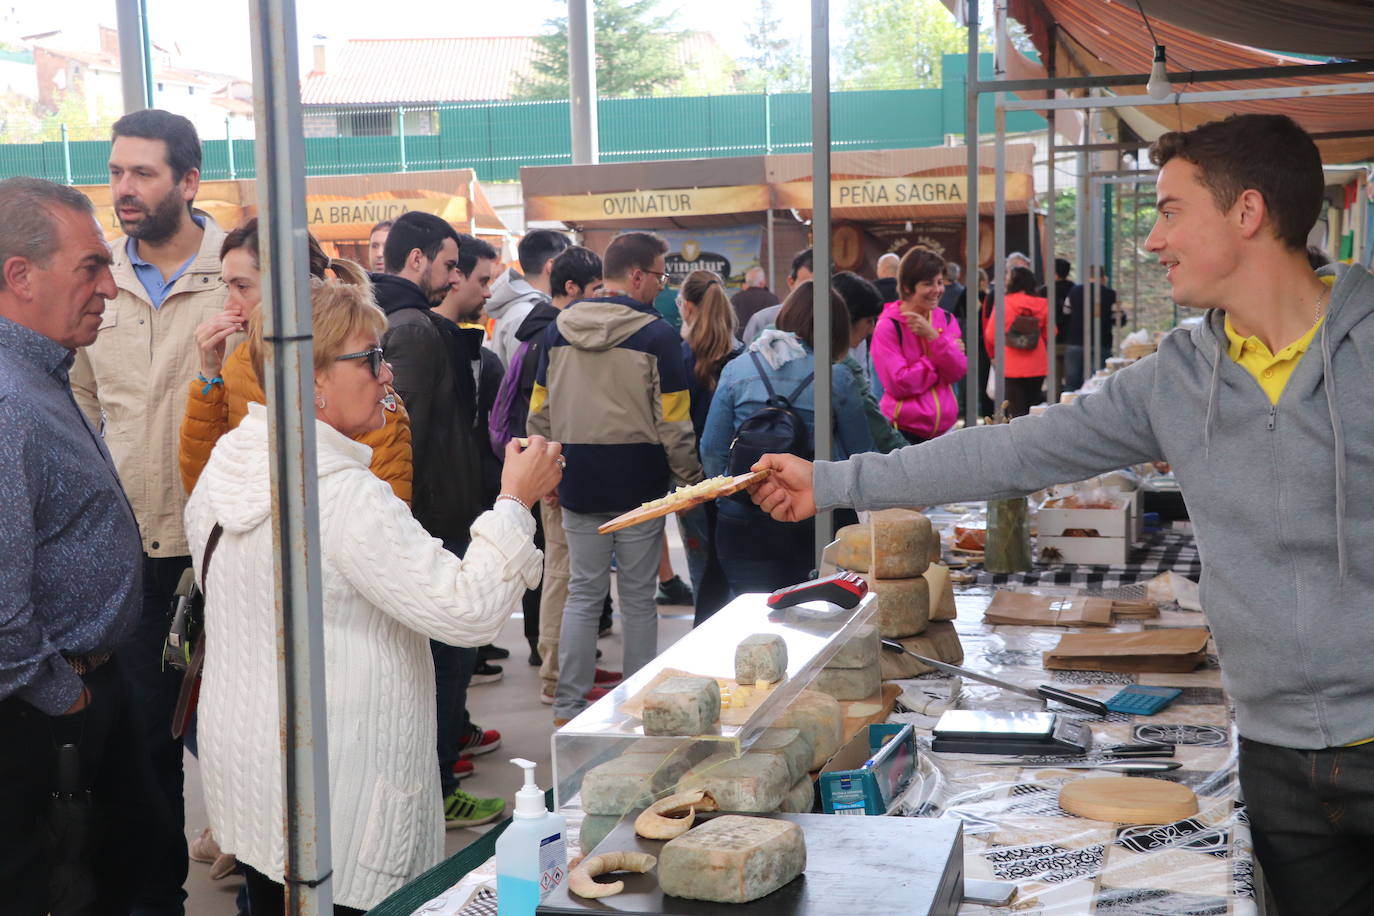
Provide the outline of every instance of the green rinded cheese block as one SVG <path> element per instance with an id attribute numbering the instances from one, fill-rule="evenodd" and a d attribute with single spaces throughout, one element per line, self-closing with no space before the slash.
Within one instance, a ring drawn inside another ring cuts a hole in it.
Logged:
<path id="1" fill-rule="evenodd" d="M 806 814 L 812 812 L 815 800 L 815 784 L 808 774 L 798 781 L 787 793 L 779 810 L 784 813 Z"/>
<path id="2" fill-rule="evenodd" d="M 921 576 L 930 562 L 932 543 L 936 538 L 930 521 L 921 513 L 905 509 L 889 509 L 871 513 L 869 522 L 842 528 L 836 534 L 838 545 L 835 561 L 839 566 L 855 572 L 874 573 L 880 578 L 906 579 Z M 870 543 L 870 525 L 875 532 Z M 871 568 L 876 555 L 876 570 Z"/>
<path id="3" fill-rule="evenodd" d="M 830 695 L 812 690 L 802 690 L 774 721 L 774 727 L 795 728 L 811 741 L 813 753 L 809 770 L 814 771 L 824 765 L 841 747 L 843 740 L 843 714 L 839 703 Z"/>
<path id="4" fill-rule="evenodd" d="M 664 893 L 678 897 L 722 903 L 744 903 L 761 898 L 789 883 L 806 869 L 806 848 L 803 832 L 797 824 L 782 820 L 725 815 L 711 819 L 665 844 L 660 854 L 658 869 L 659 884 Z"/>
<path id="5" fill-rule="evenodd" d="M 876 594 L 878 603 L 878 626 L 882 638 L 903 638 L 917 635 L 924 631 L 929 623 L 931 610 L 929 583 L 924 577 L 919 576 L 908 579 L 875 579 L 868 577 L 869 588 Z"/>
<path id="6" fill-rule="evenodd" d="M 669 677 L 648 693 L 645 699 L 642 718 L 645 735 L 659 736 L 694 736 L 706 734 L 714 728 L 720 713 L 720 687 L 713 678 L 686 676 Z"/>
<path id="7" fill-rule="evenodd" d="M 951 664 L 960 664 L 964 656 L 961 644 L 953 623 L 949 621 L 933 621 L 923 634 L 898 641 L 910 651 Z M 884 651 L 880 657 L 881 673 L 884 680 L 909 678 L 936 670 L 906 654 Z"/>
<path id="8" fill-rule="evenodd" d="M 811 689 L 825 693 L 840 701 L 850 701 L 867 699 L 881 688 L 881 671 L 876 658 L 872 664 L 864 668 L 823 668 L 816 676 L 811 685 Z"/>
<path id="9" fill-rule="evenodd" d="M 703 787 L 712 793 L 721 810 L 760 813 L 776 811 L 792 782 L 786 762 L 781 756 L 761 753 L 733 757 L 727 754 L 713 755 L 695 766 L 678 781 L 677 791 L 684 791 Z"/>
<path id="10" fill-rule="evenodd" d="M 879 632 L 875 627 L 867 624 L 857 627 L 853 636 L 846 640 L 825 667 L 830 668 L 864 668 L 876 662 L 880 653 Z"/>
<path id="11" fill-rule="evenodd" d="M 787 765 L 790 779 L 794 781 L 808 775 L 814 750 L 811 740 L 796 729 L 775 727 L 766 729 L 749 748 L 748 753 L 769 753 L 782 757 Z"/>
<path id="12" fill-rule="evenodd" d="M 735 659 L 735 679 L 739 684 L 749 686 L 760 680 L 773 684 L 786 677 L 788 657 L 786 643 L 778 634 L 754 634 L 741 641 L 736 648 Z"/>
<path id="13" fill-rule="evenodd" d="M 688 764 L 680 756 L 663 756 L 651 754 L 625 754 L 590 769 L 583 777 L 581 788 L 582 809 L 589 814 L 620 816 L 636 808 L 647 806 L 658 796 L 671 789 L 688 769 Z"/>

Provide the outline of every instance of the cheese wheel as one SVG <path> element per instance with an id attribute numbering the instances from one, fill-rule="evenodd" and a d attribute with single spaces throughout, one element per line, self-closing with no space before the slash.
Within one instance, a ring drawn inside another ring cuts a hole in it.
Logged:
<path id="1" fill-rule="evenodd" d="M 954 620 L 957 616 L 957 609 L 954 591 L 948 568 L 938 564 L 932 564 L 923 575 L 929 586 L 931 598 L 931 620 Z"/>
<path id="2" fill-rule="evenodd" d="M 814 807 L 815 795 L 815 785 L 808 773 L 788 790 L 779 810 L 784 813 L 811 813 Z"/>
<path id="3" fill-rule="evenodd" d="M 875 573 L 880 578 L 910 578 L 920 576 L 930 563 L 931 541 L 936 540 L 930 521 L 920 513 L 904 509 L 890 509 L 871 513 L 869 523 L 843 527 L 837 534 L 838 546 L 835 561 L 839 566 L 857 572 Z M 870 544 L 870 525 L 875 531 Z M 876 570 L 870 568 L 876 555 Z"/>
<path id="4" fill-rule="evenodd" d="M 672 896 L 722 903 L 744 903 L 761 898 L 789 883 L 805 870 L 806 850 L 803 832 L 797 824 L 783 820 L 725 815 L 711 819 L 667 843 L 661 850 L 658 866 L 659 884 L 664 893 Z"/>
<path id="5" fill-rule="evenodd" d="M 841 701 L 864 700 L 876 693 L 881 688 L 881 673 L 879 664 L 876 659 L 873 664 L 863 668 L 823 668 L 816 676 L 811 685 L 811 689 L 826 693 Z"/>
<path id="6" fill-rule="evenodd" d="M 853 636 L 846 640 L 825 667 L 832 668 L 863 668 L 876 662 L 880 651 L 879 634 L 875 627 L 866 624 L 856 628 Z"/>
<path id="7" fill-rule="evenodd" d="M 843 714 L 838 701 L 826 694 L 810 690 L 799 691 L 791 703 L 774 719 L 773 727 L 794 728 L 801 732 L 812 744 L 813 752 L 809 769 L 813 771 L 823 766 L 841 747 L 843 740 Z"/>
<path id="8" fill-rule="evenodd" d="M 951 664 L 958 664 L 963 661 L 964 653 L 953 623 L 945 620 L 931 623 L 925 632 L 918 636 L 898 640 L 904 647 L 918 654 Z M 884 680 L 909 678 L 935 670 L 906 654 L 884 651 L 880 658 L 881 675 Z"/>
<path id="9" fill-rule="evenodd" d="M 736 758 L 726 753 L 711 756 L 694 767 L 679 780 L 677 790 L 681 792 L 701 787 L 710 792 L 722 810 L 759 813 L 776 811 L 792 783 L 786 761 L 780 756 L 772 754 L 745 754 Z"/>
<path id="10" fill-rule="evenodd" d="M 917 635 L 925 630 L 930 620 L 931 607 L 929 585 L 924 576 L 907 579 L 875 579 L 867 576 L 870 588 L 876 594 L 878 603 L 878 627 L 882 638 L 903 638 Z"/>
<path id="11" fill-rule="evenodd" d="M 748 749 L 748 753 L 767 753 L 781 757 L 787 765 L 790 780 L 795 781 L 806 776 L 809 772 L 814 751 L 811 741 L 796 728 L 767 728 Z"/>
<path id="12" fill-rule="evenodd" d="M 685 676 L 667 678 L 646 695 L 642 717 L 644 734 L 659 736 L 695 736 L 705 734 L 713 729 L 720 715 L 721 701 L 719 685 L 713 678 Z"/>
<path id="13" fill-rule="evenodd" d="M 634 809 L 646 806 L 656 797 L 672 787 L 687 770 L 689 764 L 679 757 L 667 757 L 651 754 L 626 754 L 592 768 L 583 776 L 581 787 L 581 802 L 583 810 L 588 814 L 620 816 Z"/>
<path id="14" fill-rule="evenodd" d="M 754 684 L 759 681 L 769 684 L 777 682 L 786 677 L 788 660 L 786 643 L 779 634 L 764 633 L 748 636 L 737 645 L 735 655 L 735 680 L 741 684 Z"/>

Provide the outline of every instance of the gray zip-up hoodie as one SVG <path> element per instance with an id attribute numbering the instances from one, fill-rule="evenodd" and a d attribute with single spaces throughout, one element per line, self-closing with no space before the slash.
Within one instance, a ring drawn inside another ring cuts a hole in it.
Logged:
<path id="1" fill-rule="evenodd" d="M 512 355 L 520 343 L 514 335 L 536 304 L 551 302 L 549 297 L 533 287 L 520 275 L 511 269 L 494 285 L 492 294 L 485 307 L 487 313 L 496 323 L 492 335 L 491 348 L 501 360 L 502 366 L 508 366 Z"/>
<path id="2" fill-rule="evenodd" d="M 1221 311 L 1209 311 L 1201 327 L 1166 335 L 1156 353 L 1111 376 L 1099 392 L 1006 425 L 976 427 L 886 455 L 865 454 L 839 463 L 817 462 L 814 474 L 816 504 L 822 509 L 843 505 L 872 509 L 1020 495 L 1143 461 L 1161 459 L 1171 462 L 1186 499 L 1204 565 L 1200 596 L 1221 657 L 1224 682 L 1235 704 L 1239 730 L 1246 738 L 1292 748 L 1324 748 L 1374 737 L 1374 485 L 1374 293 L 1374 278 L 1361 268 L 1334 264 L 1320 273 L 1336 277 L 1325 322 L 1274 406 L 1245 368 L 1230 360 Z"/>

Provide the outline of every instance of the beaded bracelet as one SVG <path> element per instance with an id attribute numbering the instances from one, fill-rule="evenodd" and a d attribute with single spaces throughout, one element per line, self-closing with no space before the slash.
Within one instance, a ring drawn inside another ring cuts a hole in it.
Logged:
<path id="1" fill-rule="evenodd" d="M 518 497 L 511 494 L 502 493 L 497 497 L 495 501 L 508 500 L 513 502 L 520 506 L 525 512 L 531 512 L 530 506 Z"/>

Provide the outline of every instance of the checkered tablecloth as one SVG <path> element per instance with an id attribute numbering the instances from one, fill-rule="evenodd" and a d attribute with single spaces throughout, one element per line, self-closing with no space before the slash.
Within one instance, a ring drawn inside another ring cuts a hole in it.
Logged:
<path id="1" fill-rule="evenodd" d="M 1029 572 L 1006 574 L 987 573 L 980 565 L 971 565 L 969 570 L 976 575 L 975 583 L 982 585 L 1031 584 L 1079 586 L 1092 590 L 1113 588 L 1146 581 L 1170 570 L 1195 581 L 1201 577 L 1201 562 L 1194 537 L 1190 534 L 1164 530 L 1152 534 L 1130 554 L 1131 563 L 1120 566 L 1099 566 L 1075 564 L 1038 564 Z"/>

